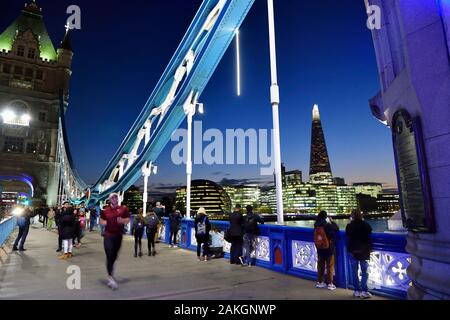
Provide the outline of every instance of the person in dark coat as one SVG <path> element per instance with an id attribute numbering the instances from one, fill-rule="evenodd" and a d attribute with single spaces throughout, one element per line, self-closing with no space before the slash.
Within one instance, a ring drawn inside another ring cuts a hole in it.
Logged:
<path id="1" fill-rule="evenodd" d="M 20 215 L 19 215 L 17 219 L 17 223 L 19 227 L 19 233 L 13 245 L 13 251 L 27 251 L 25 250 L 24 245 L 28 235 L 32 218 L 38 214 L 33 212 L 30 208 L 24 207 L 19 207 L 15 210 L 17 210 Z"/>
<path id="2" fill-rule="evenodd" d="M 146 224 L 146 220 L 144 218 L 142 211 L 142 209 L 139 209 L 138 213 L 135 217 L 132 228 L 132 235 L 134 235 L 135 240 L 135 244 L 134 257 L 137 258 L 138 256 L 138 246 L 139 248 L 139 257 L 143 257 L 142 250 L 142 237 L 143 237 Z"/>
<path id="3" fill-rule="evenodd" d="M 199 208 L 198 212 L 194 222 L 195 230 L 195 235 L 197 242 L 197 256 L 199 261 L 207 261 L 209 252 L 209 236 L 211 228 L 211 225 L 204 208 Z M 202 252 L 202 244 L 203 246 L 203 255 Z"/>
<path id="4" fill-rule="evenodd" d="M 170 226 L 170 237 L 169 242 L 170 248 L 176 247 L 177 245 L 177 235 L 180 228 L 182 218 L 180 212 L 176 210 L 175 206 L 169 216 Z"/>
<path id="5" fill-rule="evenodd" d="M 63 247 L 64 253 L 58 258 L 61 260 L 65 260 L 72 257 L 73 245 L 73 239 L 76 234 L 76 219 L 74 211 L 72 207 L 70 207 L 69 203 L 65 202 L 62 209 L 62 214 L 60 218 L 61 230 Z"/>
<path id="6" fill-rule="evenodd" d="M 317 217 L 314 227 L 315 229 L 319 228 L 323 228 L 329 243 L 329 247 L 326 249 L 317 249 L 318 259 L 318 279 L 317 288 L 323 288 L 328 287 L 329 290 L 334 290 L 337 288 L 333 283 L 334 275 L 336 239 L 339 231 L 339 228 L 336 223 L 329 218 L 326 211 L 321 211 Z M 324 283 L 325 269 L 327 274 L 326 284 Z"/>
<path id="7" fill-rule="evenodd" d="M 348 239 L 348 245 L 347 245 L 352 273 L 354 288 L 354 297 L 360 297 L 366 299 L 372 296 L 369 292 L 367 284 L 368 280 L 368 270 L 370 257 L 372 249 L 372 241 L 371 236 L 372 232 L 372 228 L 363 218 L 363 216 L 359 210 L 353 210 L 351 214 L 351 221 L 346 228 L 346 235 Z M 361 268 L 362 278 L 361 283 L 358 275 L 359 273 L 359 268 Z"/>
<path id="8" fill-rule="evenodd" d="M 244 218 L 244 222 L 243 226 L 244 230 L 244 238 L 243 238 L 245 250 L 245 257 L 239 257 L 240 263 L 243 265 L 247 265 L 250 267 L 256 263 L 256 259 L 251 257 L 251 252 L 255 249 L 257 240 L 259 233 L 259 228 L 258 224 L 264 224 L 264 220 L 257 214 L 253 213 L 253 207 L 249 205 L 246 208 L 247 213 Z"/>
<path id="9" fill-rule="evenodd" d="M 242 252 L 244 229 L 243 230 L 244 219 L 241 210 L 241 204 L 236 204 L 235 211 L 230 214 L 229 218 L 230 226 L 229 231 L 228 229 L 231 244 L 230 253 L 230 264 L 240 264 L 239 256 L 242 256 Z"/>
<path id="10" fill-rule="evenodd" d="M 57 252 L 61 252 L 62 250 L 62 240 L 63 242 L 62 231 L 61 219 L 63 212 L 63 207 L 62 207 L 57 210 L 56 211 L 55 217 L 55 221 L 58 231 L 58 247 L 56 251 Z"/>

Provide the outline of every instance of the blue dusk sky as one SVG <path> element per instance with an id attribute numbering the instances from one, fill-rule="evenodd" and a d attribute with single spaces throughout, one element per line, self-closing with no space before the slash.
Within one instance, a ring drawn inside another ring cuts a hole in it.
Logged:
<path id="1" fill-rule="evenodd" d="M 379 91 L 379 83 L 371 34 L 367 27 L 364 0 L 313 0 L 309 1 L 275 0 L 279 80 L 281 94 L 280 115 L 282 159 L 288 170 L 301 169 L 306 179 L 309 172 L 312 109 L 315 102 L 319 105 L 334 177 L 344 177 L 347 183 L 370 181 L 384 183 L 387 188 L 396 185 L 393 153 L 390 130 L 373 118 L 367 101 Z M 129 130 L 172 56 L 200 5 L 202 0 L 135 1 L 37 0 L 38 5 L 43 8 L 45 22 L 53 43 L 58 46 L 62 38 L 67 17 L 66 8 L 73 4 L 80 6 L 82 13 L 82 29 L 72 32 L 74 55 L 69 108 L 66 114 L 70 147 L 77 170 L 87 183 L 95 182 Z M 242 96 L 236 96 L 235 64 L 235 47 L 232 43 L 200 99 L 205 105 L 205 114 L 195 119 L 203 121 L 203 129 L 216 128 L 221 130 L 241 128 L 268 129 L 272 128 L 272 113 L 269 95 L 270 78 L 267 15 L 267 1 L 256 0 L 241 29 L 242 79 Z M 261 177 L 259 165 L 195 165 L 193 177 L 219 181 L 226 179 L 248 182 L 273 181 L 271 177 Z M 175 143 L 169 143 L 158 161 L 159 175 L 151 177 L 151 186 L 156 189 L 173 191 L 173 187 L 185 184 L 185 166 L 172 164 L 170 154 Z M 4 30 L 18 15 L 25 1 L 4 0 L 0 13 L 0 30 Z"/>

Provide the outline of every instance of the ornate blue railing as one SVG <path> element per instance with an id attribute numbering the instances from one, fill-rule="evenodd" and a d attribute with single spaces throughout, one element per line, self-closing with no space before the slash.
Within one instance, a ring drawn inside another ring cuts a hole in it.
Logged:
<path id="1" fill-rule="evenodd" d="M 266 268 L 310 280 L 317 280 L 317 254 L 314 244 L 313 229 L 308 228 L 291 227 L 265 224 L 260 227 L 260 233 L 255 252 L 251 253 L 256 257 L 257 265 Z M 369 271 L 369 287 L 372 292 L 387 297 L 405 299 L 411 282 L 408 278 L 406 271 L 410 263 L 410 257 L 406 250 L 406 236 L 401 234 L 373 233 L 373 251 L 371 257 Z M 346 245 L 347 241 L 345 232 L 341 231 L 338 236 L 336 248 L 335 284 L 341 288 L 353 289 L 351 270 Z M 193 220 L 183 220 L 178 236 L 181 247 L 191 250 L 196 250 L 196 244 Z M 164 223 L 160 229 L 159 238 L 162 242 L 169 243 L 169 221 L 165 218 Z M 218 228 L 222 233 L 228 228 L 229 223 L 225 221 L 211 221 L 212 227 Z M 230 244 L 224 241 L 225 258 L 229 258 Z"/>
<path id="2" fill-rule="evenodd" d="M 4 221 L 0 222 L 0 246 L 3 246 L 13 231 L 16 225 L 16 218 L 14 217 L 9 217 L 11 218 L 6 218 Z"/>

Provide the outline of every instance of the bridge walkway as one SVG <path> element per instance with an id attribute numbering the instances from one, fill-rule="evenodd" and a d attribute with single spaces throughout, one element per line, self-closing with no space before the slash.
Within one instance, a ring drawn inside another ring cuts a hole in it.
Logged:
<path id="1" fill-rule="evenodd" d="M 171 249 L 164 243 L 157 244 L 157 256 L 151 257 L 133 258 L 134 239 L 125 236 L 119 260 L 116 265 L 117 275 L 120 287 L 117 291 L 112 291 L 105 286 L 105 258 L 101 237 L 97 232 L 87 233 L 81 249 L 74 249 L 74 257 L 68 261 L 58 261 L 56 252 L 57 234 L 32 225 L 25 247 L 27 252 L 12 252 L 0 267 L 0 299 L 89 300 L 105 299 L 142 300 L 152 299 L 183 300 L 335 300 L 354 299 L 350 290 L 338 289 L 333 292 L 323 289 L 316 289 L 314 282 L 309 281 L 257 267 L 243 267 L 229 264 L 227 260 L 213 260 L 206 262 L 198 262 L 194 252 L 181 249 Z M 69 276 L 67 270 L 70 265 L 77 265 L 81 271 L 81 290 L 68 290 L 66 283 Z M 378 296 L 373 299 L 383 299 Z"/>

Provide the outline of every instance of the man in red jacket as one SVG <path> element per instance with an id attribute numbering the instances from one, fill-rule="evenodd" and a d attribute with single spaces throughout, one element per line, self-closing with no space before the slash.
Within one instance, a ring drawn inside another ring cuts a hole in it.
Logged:
<path id="1" fill-rule="evenodd" d="M 113 276 L 114 270 L 114 264 L 117 259 L 122 243 L 124 228 L 130 221 L 130 214 L 127 206 L 119 206 L 119 194 L 114 193 L 109 196 L 110 206 L 104 208 L 101 214 L 100 223 L 105 226 L 104 237 L 104 248 L 106 256 L 106 263 L 108 275 L 108 280 L 107 285 L 113 290 L 117 290 L 118 285 Z"/>

